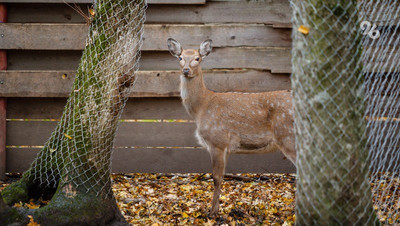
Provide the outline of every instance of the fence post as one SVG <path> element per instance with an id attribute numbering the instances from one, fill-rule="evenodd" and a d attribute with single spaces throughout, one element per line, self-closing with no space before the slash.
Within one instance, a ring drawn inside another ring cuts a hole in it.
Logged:
<path id="1" fill-rule="evenodd" d="M 5 180 L 6 178 L 5 174 L 6 172 L 6 98 L 4 97 L 0 97 L 0 180 Z M 4 50 L 0 50 L 0 70 L 6 70 L 7 68 L 7 58 L 6 51 Z M 7 8 L 5 4 L 0 4 L 0 23 L 6 23 L 7 21 Z M 0 86 L 2 85 L 3 81 L 0 81 Z"/>

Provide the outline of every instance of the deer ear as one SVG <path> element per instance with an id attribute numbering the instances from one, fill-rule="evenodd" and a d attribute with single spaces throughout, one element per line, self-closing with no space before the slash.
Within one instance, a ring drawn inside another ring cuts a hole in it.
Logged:
<path id="1" fill-rule="evenodd" d="M 169 51 L 173 56 L 178 57 L 180 56 L 182 52 L 182 48 L 179 42 L 171 38 L 170 37 L 167 41 Z"/>
<path id="2" fill-rule="evenodd" d="M 211 53 L 212 49 L 212 41 L 211 39 L 207 39 L 207 40 L 201 43 L 200 46 L 199 52 L 201 56 L 202 57 L 204 58 L 205 57 Z"/>

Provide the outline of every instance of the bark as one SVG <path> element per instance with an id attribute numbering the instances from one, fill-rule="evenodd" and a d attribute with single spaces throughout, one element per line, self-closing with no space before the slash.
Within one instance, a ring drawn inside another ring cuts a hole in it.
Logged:
<path id="1" fill-rule="evenodd" d="M 346 1 L 331 0 L 327 1 L 315 0 L 294 1 L 294 14 L 295 22 L 293 38 L 293 66 L 292 85 L 294 92 L 296 115 L 296 135 L 298 159 L 297 163 L 298 171 L 296 203 L 296 225 L 374 225 L 379 223 L 373 210 L 371 189 L 369 183 L 369 169 L 368 152 L 366 148 L 365 114 L 362 67 L 360 62 L 361 48 L 356 0 Z M 310 28 L 309 34 L 304 34 L 297 31 L 300 24 Z"/>
<path id="2" fill-rule="evenodd" d="M 70 96 L 66 105 L 60 122 L 50 138 L 46 143 L 29 170 L 25 172 L 21 180 L 8 186 L 2 193 L 3 198 L 0 202 L 0 215 L 7 211 L 16 211 L 6 206 L 2 201 L 9 205 L 22 201 L 26 202 L 32 198 L 51 198 L 50 203 L 46 206 L 30 212 L 35 221 L 43 225 L 89 225 L 126 224 L 117 206 L 111 189 L 110 170 L 110 161 L 117 124 L 131 86 L 135 79 L 134 72 L 137 68 L 138 54 L 141 42 L 141 35 L 144 19 L 145 1 L 115 0 L 110 1 L 100 0 L 95 3 L 95 15 L 90 19 L 91 24 L 87 42 Z M 4 218 L 8 222 L 12 222 L 13 218 Z M 24 222 L 25 218 L 14 222 Z"/>

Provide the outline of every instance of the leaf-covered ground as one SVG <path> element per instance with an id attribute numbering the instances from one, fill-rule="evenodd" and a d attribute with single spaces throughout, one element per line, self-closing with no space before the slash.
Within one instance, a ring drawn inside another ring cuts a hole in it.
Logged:
<path id="1" fill-rule="evenodd" d="M 134 225 L 263 225 L 293 225 L 295 218 L 295 201 L 295 176 L 291 174 L 246 174 L 230 175 L 225 178 L 223 185 L 221 200 L 220 217 L 216 219 L 208 218 L 213 188 L 211 174 L 116 174 L 112 176 L 114 193 L 119 207 L 128 222 Z M 395 225 L 400 225 L 400 178 L 391 174 L 381 174 L 376 182 L 372 184 L 375 203 L 374 207 L 382 224 Z M 49 201 L 37 200 L 31 200 L 27 203 L 16 203 L 15 207 L 36 208 L 46 205 Z M 0 191 L 9 184 L 0 182 Z"/>
<path id="2" fill-rule="evenodd" d="M 161 174 L 130 174 L 126 175 L 113 175 L 113 190 L 119 206 L 127 221 L 132 224 L 153 225 L 162 225 L 167 224 L 176 225 L 190 225 L 194 224 L 201 225 L 246 225 L 250 224 L 277 225 L 293 225 L 295 218 L 294 208 L 295 186 L 294 175 L 284 174 L 242 174 L 226 178 L 223 184 L 221 200 L 220 217 L 216 219 L 208 219 L 208 214 L 212 197 L 213 185 L 210 174 L 173 174 L 169 175 Z"/>

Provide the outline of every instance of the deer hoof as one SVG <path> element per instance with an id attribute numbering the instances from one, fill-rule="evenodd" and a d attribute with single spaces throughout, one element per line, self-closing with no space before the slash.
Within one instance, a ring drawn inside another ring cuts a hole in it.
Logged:
<path id="1" fill-rule="evenodd" d="M 218 217 L 218 211 L 212 210 L 211 210 L 209 214 L 208 213 L 208 217 L 211 219 L 215 219 L 214 218 Z"/>

